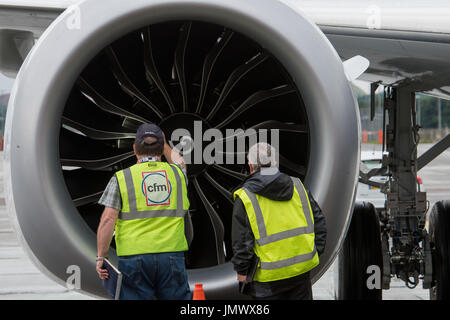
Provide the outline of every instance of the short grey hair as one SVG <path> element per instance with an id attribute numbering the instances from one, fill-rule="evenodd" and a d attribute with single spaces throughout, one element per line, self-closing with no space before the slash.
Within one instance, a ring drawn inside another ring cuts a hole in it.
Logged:
<path id="1" fill-rule="evenodd" d="M 249 162 L 252 166 L 255 171 L 257 171 L 264 167 L 273 167 L 277 166 L 277 157 L 275 148 L 269 144 L 264 142 L 260 142 L 251 146 L 248 152 L 248 156 L 247 157 Z"/>

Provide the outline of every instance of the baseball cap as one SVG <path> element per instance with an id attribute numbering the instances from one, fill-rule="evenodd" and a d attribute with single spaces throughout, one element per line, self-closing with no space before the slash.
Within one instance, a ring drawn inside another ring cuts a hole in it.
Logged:
<path id="1" fill-rule="evenodd" d="M 162 131 L 158 125 L 150 123 L 145 123 L 147 124 L 142 124 L 138 129 L 136 135 L 135 141 L 136 143 L 145 144 L 150 144 L 145 142 L 145 138 L 149 137 L 153 137 L 157 139 L 155 141 L 149 145 L 152 145 L 157 143 L 159 144 L 163 144 L 164 142 L 164 136 Z"/>

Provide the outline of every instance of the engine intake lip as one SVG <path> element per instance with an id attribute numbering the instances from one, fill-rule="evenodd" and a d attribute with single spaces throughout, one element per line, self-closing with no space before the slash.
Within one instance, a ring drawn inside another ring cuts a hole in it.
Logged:
<path id="1" fill-rule="evenodd" d="M 222 25 L 244 34 L 268 49 L 289 72 L 302 95 L 308 115 L 311 138 L 310 164 L 305 182 L 326 215 L 328 228 L 327 249 L 321 257 L 321 264 L 313 272 L 313 281 L 317 280 L 334 260 L 343 241 L 349 222 L 359 170 L 359 121 L 357 105 L 345 76 L 340 58 L 320 30 L 299 12 L 277 1 L 267 0 L 183 0 L 131 1 L 125 6 L 121 0 L 97 0 L 81 2 L 75 9 L 67 10 L 46 30 L 25 61 L 15 82 L 8 110 L 5 141 L 5 161 L 6 201 L 20 237 L 35 262 L 42 271 L 63 285 L 69 276 L 66 272 L 69 265 L 79 265 L 82 271 L 81 292 L 101 296 L 105 294 L 94 268 L 96 249 L 95 237 L 78 213 L 69 195 L 61 172 L 58 145 L 61 116 L 69 93 L 80 72 L 101 49 L 121 36 L 146 25 L 178 19 L 203 21 Z M 203 282 L 210 299 L 229 297 L 237 292 L 234 271 L 229 263 L 216 267 L 193 270 L 189 273 L 190 283 Z M 79 29 L 69 22 L 79 14 Z"/>

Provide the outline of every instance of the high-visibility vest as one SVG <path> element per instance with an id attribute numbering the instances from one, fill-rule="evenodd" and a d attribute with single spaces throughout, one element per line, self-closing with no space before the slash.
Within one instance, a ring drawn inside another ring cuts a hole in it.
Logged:
<path id="1" fill-rule="evenodd" d="M 116 175 L 122 199 L 122 209 L 118 217 L 115 228 L 116 251 L 118 256 L 152 253 L 186 251 L 188 247 L 184 231 L 184 216 L 188 214 L 189 202 L 187 195 L 187 187 L 184 175 L 179 167 L 163 162 L 143 162 L 117 172 Z"/>
<path id="2" fill-rule="evenodd" d="M 241 188 L 234 193 L 234 197 L 239 196 L 243 203 L 255 238 L 254 251 L 261 261 L 252 280 L 262 282 L 274 281 L 293 277 L 309 271 L 319 264 L 319 258 L 315 248 L 314 220 L 307 193 L 301 181 L 297 178 L 291 177 L 295 187 L 291 200 L 285 201 L 275 201 L 251 192 L 245 188 Z"/>

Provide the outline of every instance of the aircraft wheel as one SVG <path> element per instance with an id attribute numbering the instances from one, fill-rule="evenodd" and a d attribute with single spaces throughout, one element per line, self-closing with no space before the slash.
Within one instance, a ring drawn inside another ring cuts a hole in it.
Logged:
<path id="1" fill-rule="evenodd" d="M 439 201 L 434 205 L 430 214 L 430 228 L 432 252 L 433 276 L 435 286 L 430 289 L 430 298 L 438 300 L 446 300 L 450 299 L 450 258 L 449 254 L 450 246 L 450 200 L 442 200 L 444 201 Z"/>
<path id="2" fill-rule="evenodd" d="M 382 252 L 381 243 L 380 226 L 377 212 L 373 204 L 367 202 L 355 203 L 351 223 L 343 246 L 339 256 L 339 268 L 338 299 L 343 300 L 382 300 L 382 295 L 381 283 L 382 279 Z M 369 289 L 367 282 L 371 274 L 367 268 L 373 265 L 378 266 L 380 272 L 378 282 L 380 285 L 380 289 Z"/>

